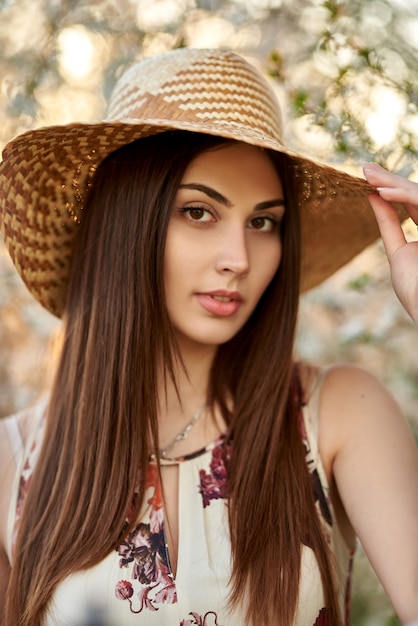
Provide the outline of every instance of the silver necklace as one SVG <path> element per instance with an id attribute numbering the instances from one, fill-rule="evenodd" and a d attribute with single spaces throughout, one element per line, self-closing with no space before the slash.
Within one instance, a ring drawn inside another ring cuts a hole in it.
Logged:
<path id="1" fill-rule="evenodd" d="M 167 453 L 174 445 L 188 437 L 189 433 L 192 428 L 202 415 L 206 409 L 206 405 L 202 405 L 195 413 L 190 421 L 176 436 L 165 448 L 160 449 L 159 453 L 161 459 L 167 459 Z"/>

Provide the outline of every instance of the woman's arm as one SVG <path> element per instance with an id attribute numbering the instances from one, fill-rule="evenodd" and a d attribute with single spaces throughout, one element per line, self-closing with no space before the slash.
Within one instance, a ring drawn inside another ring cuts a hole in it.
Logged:
<path id="1" fill-rule="evenodd" d="M 410 429 L 394 400 L 374 377 L 360 369 L 349 366 L 339 366 L 331 370 L 326 379 L 321 397 L 319 419 L 319 442 L 321 454 L 331 474 L 348 517 L 369 559 L 401 620 L 406 623 L 418 619 L 418 451 Z"/>
<path id="2" fill-rule="evenodd" d="M 369 197 L 370 203 L 374 211 L 389 261 L 394 289 L 400 301 L 413 320 L 418 329 L 418 242 L 407 243 L 401 225 L 398 215 L 391 202 L 402 203 L 414 222 L 418 225 L 418 184 L 396 175 L 373 163 L 366 163 L 363 168 L 365 176 L 369 183 L 375 187 L 378 192 Z"/>

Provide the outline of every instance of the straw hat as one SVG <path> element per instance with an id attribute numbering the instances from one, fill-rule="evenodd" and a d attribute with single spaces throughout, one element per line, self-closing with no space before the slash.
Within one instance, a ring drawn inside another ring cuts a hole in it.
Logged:
<path id="1" fill-rule="evenodd" d="M 138 63 L 125 73 L 117 84 L 112 95 L 107 120 L 96 123 L 76 123 L 33 130 L 17 137 L 5 147 L 0 168 L 0 226 L 12 260 L 27 286 L 37 300 L 55 315 L 60 316 L 64 309 L 74 241 L 92 176 L 99 162 L 112 151 L 136 139 L 172 129 L 179 129 L 222 136 L 284 153 L 293 163 L 299 194 L 302 228 L 302 289 L 306 290 L 320 283 L 377 238 L 379 234 L 367 198 L 371 190 L 366 182 L 293 153 L 283 146 L 280 108 L 271 87 L 256 69 L 236 54 L 226 50 L 179 49 Z"/>

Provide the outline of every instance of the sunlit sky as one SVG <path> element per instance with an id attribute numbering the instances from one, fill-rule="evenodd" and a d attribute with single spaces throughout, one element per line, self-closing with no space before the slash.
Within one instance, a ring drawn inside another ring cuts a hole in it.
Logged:
<path id="1" fill-rule="evenodd" d="M 58 39 L 60 72 L 63 76 L 70 80 L 80 81 L 86 78 L 92 70 L 94 63 L 94 55 L 95 57 L 94 45 L 88 31 L 83 27 L 72 27 L 64 30 L 60 33 Z"/>

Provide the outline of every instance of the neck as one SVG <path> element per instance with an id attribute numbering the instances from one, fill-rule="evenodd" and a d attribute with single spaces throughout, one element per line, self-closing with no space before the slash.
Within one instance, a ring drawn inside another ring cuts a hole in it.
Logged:
<path id="1" fill-rule="evenodd" d="M 184 413 L 189 414 L 191 409 L 193 411 L 206 402 L 207 393 L 210 371 L 213 361 L 214 355 L 213 350 L 208 350 L 203 347 L 203 349 L 185 354 L 183 350 L 180 355 L 182 360 L 175 365 L 175 384 L 168 376 L 165 381 L 163 375 L 160 376 L 159 390 L 160 408 L 161 415 L 163 418 L 165 413 Z"/>
<path id="2" fill-rule="evenodd" d="M 175 370 L 176 386 L 168 376 L 165 381 L 161 373 L 159 387 L 160 412 L 159 419 L 160 448 L 163 448 L 170 443 L 183 428 L 189 423 L 196 411 L 207 402 L 207 394 L 210 371 L 216 352 L 216 347 L 210 346 L 189 346 L 179 345 L 182 362 L 178 363 Z M 186 441 L 177 443 L 171 451 L 173 455 L 191 452 L 204 445 L 219 433 L 219 426 L 214 430 L 213 420 L 207 419 L 211 409 L 209 407 L 190 431 Z"/>

